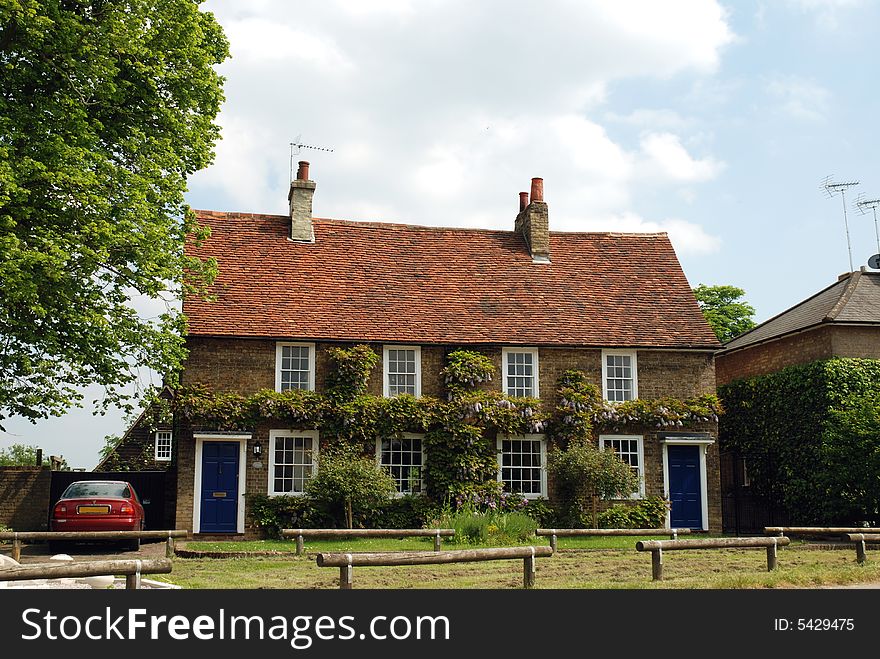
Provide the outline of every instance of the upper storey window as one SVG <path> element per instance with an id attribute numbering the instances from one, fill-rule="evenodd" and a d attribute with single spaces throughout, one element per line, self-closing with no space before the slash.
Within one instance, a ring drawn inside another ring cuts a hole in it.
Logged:
<path id="1" fill-rule="evenodd" d="M 513 397 L 539 397 L 538 382 L 538 350 L 530 348 L 503 348 L 502 354 L 503 388 L 506 394 Z"/>
<path id="2" fill-rule="evenodd" d="M 603 395 L 606 401 L 620 402 L 638 399 L 637 382 L 637 366 L 636 353 L 632 351 L 609 351 L 602 352 L 602 369 Z"/>
<path id="3" fill-rule="evenodd" d="M 421 377 L 420 348 L 416 346 L 385 346 L 383 351 L 384 381 L 383 389 L 385 397 L 391 397 L 403 394 L 409 394 L 417 397 L 421 395 Z"/>
<path id="4" fill-rule="evenodd" d="M 279 342 L 276 346 L 276 391 L 284 391 L 292 389 L 313 390 L 315 381 L 314 372 L 314 360 L 315 346 L 311 343 L 301 343 Z"/>

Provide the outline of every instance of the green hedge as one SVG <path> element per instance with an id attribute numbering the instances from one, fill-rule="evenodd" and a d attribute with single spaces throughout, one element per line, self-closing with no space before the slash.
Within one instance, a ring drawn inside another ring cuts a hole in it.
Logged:
<path id="1" fill-rule="evenodd" d="M 880 360 L 839 358 L 786 368 L 778 373 L 736 381 L 718 388 L 725 411 L 719 429 L 721 450 L 734 450 L 746 456 L 751 485 L 756 494 L 772 498 L 783 504 L 791 518 L 790 523 L 840 525 L 880 522 L 880 366 Z"/>

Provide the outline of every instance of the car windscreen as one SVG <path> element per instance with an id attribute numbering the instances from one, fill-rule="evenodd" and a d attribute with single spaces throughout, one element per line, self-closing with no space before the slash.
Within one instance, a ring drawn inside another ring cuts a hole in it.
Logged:
<path id="1" fill-rule="evenodd" d="M 94 482 L 83 481 L 70 484 L 62 495 L 63 499 L 79 498 L 84 497 L 108 497 L 127 498 L 130 494 L 129 489 L 125 483 L 105 482 L 94 481 Z"/>

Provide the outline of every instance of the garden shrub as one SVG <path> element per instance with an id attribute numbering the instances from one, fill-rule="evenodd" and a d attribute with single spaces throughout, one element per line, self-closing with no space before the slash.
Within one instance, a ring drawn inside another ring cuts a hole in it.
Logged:
<path id="1" fill-rule="evenodd" d="M 521 543 L 534 537 L 535 531 L 538 527 L 534 519 L 522 512 L 500 512 L 496 510 L 481 510 L 467 504 L 457 510 L 447 509 L 430 527 L 455 529 L 454 543 L 504 545 Z"/>
<path id="2" fill-rule="evenodd" d="M 650 528 L 661 528 L 665 526 L 667 513 L 670 504 L 660 496 L 651 496 L 632 504 L 617 504 L 599 513 L 598 518 L 598 528 L 622 528 L 627 529 Z"/>
<path id="3" fill-rule="evenodd" d="M 424 495 L 406 495 L 401 497 L 392 498 L 376 509 L 367 517 L 365 525 L 369 528 L 423 528 L 440 515 L 439 505 Z"/>
<path id="4" fill-rule="evenodd" d="M 320 454 L 318 472 L 305 484 L 305 495 L 311 505 L 318 511 L 326 513 L 340 526 L 353 529 L 356 523 L 364 527 L 368 518 L 387 503 L 389 498 L 396 490 L 396 484 L 387 471 L 379 466 L 373 457 L 363 455 L 357 448 L 344 444 L 337 444 L 327 448 Z"/>
<path id="5" fill-rule="evenodd" d="M 790 367 L 773 374 L 735 381 L 718 388 L 727 412 L 719 429 L 721 449 L 735 451 L 746 458 L 753 493 L 783 506 L 788 512 L 792 524 L 832 526 L 849 526 L 880 522 L 876 451 L 879 443 L 876 402 L 880 396 L 880 360 L 839 358 Z"/>
<path id="6" fill-rule="evenodd" d="M 285 528 L 324 528 L 333 522 L 332 518 L 318 510 L 305 497 L 284 495 L 280 496 L 271 496 L 259 494 L 246 494 L 248 516 L 253 522 L 266 536 L 274 538 L 281 538 L 280 531 Z"/>

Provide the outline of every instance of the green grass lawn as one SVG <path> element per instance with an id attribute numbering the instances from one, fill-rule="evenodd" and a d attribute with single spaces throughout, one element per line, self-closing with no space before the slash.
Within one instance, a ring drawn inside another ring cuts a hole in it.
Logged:
<path id="1" fill-rule="evenodd" d="M 636 538 L 559 538 L 560 552 L 553 557 L 537 559 L 537 588 L 629 589 L 652 588 L 771 588 L 827 586 L 880 582 L 880 561 L 869 553 L 868 563 L 862 566 L 855 564 L 855 550 L 817 550 L 800 543 L 779 550 L 779 569 L 771 573 L 766 572 L 766 553 L 764 549 L 739 549 L 672 551 L 664 553 L 664 582 L 651 582 L 651 554 L 634 551 Z M 306 544 L 306 557 L 286 556 L 209 559 L 175 558 L 172 573 L 157 578 L 189 588 L 282 588 L 309 589 L 337 587 L 338 569 L 316 567 L 315 556 L 318 552 L 357 551 L 430 550 L 433 541 L 413 538 L 397 540 L 379 539 L 357 539 L 311 542 Z M 476 563 L 398 567 L 354 567 L 354 588 L 450 588 L 520 588 L 522 583 L 522 560 L 507 560 Z M 294 551 L 293 541 L 260 541 L 245 543 L 187 543 L 185 548 L 218 551 Z M 444 542 L 443 549 L 473 547 Z"/>

